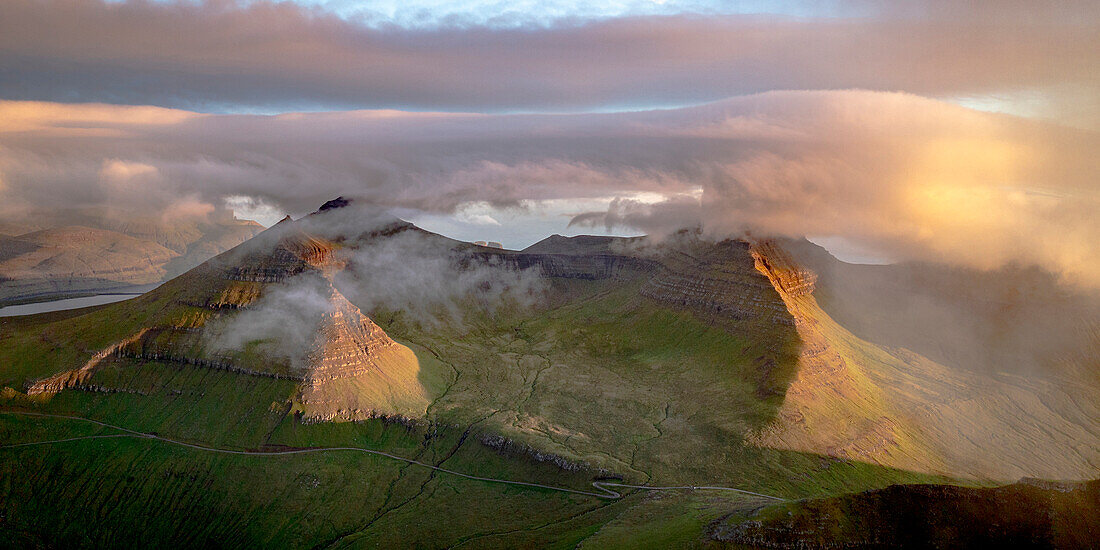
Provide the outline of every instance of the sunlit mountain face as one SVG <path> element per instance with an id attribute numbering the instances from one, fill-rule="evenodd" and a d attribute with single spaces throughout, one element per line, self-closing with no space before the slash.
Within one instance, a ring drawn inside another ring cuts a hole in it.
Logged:
<path id="1" fill-rule="evenodd" d="M 582 548 L 1091 547 L 1100 536 L 1100 221 L 1100 5 L 1094 2 L 665 1 L 221 0 L 8 0 L 0 3 L 0 481 L 0 538 L 20 547 L 578 547 Z"/>

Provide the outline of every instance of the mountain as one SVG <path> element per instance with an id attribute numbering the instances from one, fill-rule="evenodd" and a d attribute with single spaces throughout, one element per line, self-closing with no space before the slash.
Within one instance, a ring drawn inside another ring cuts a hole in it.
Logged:
<path id="1" fill-rule="evenodd" d="M 708 524 L 779 499 L 832 498 L 902 483 L 992 485 L 1026 476 L 1085 479 L 1097 471 L 1099 386 L 1069 367 L 1047 378 L 1007 375 L 936 360 L 840 324 L 818 300 L 829 278 L 803 254 L 813 246 L 801 241 L 710 241 L 689 230 L 662 240 L 554 236 L 521 252 L 477 246 L 443 237 L 346 201 L 333 201 L 310 217 L 284 221 L 133 300 L 82 310 L 0 319 L 0 479 L 0 533 L 41 545 L 124 544 L 191 546 L 313 546 L 530 547 L 700 547 L 710 544 Z M 716 486 L 744 490 L 642 490 L 610 485 L 619 499 L 591 482 L 668 487 Z"/>
<path id="2" fill-rule="evenodd" d="M 104 215 L 79 212 L 66 216 L 62 224 L 28 232 L 16 232 L 27 227 L 11 225 L 12 235 L 0 235 L 0 303 L 99 292 L 132 286 L 156 283 L 184 272 L 206 260 L 254 236 L 263 228 L 254 222 L 228 218 L 205 222 L 188 222 L 133 218 L 126 222 Z"/>
<path id="3" fill-rule="evenodd" d="M 818 278 L 816 272 L 809 271 L 772 243 L 756 251 L 761 270 L 769 275 L 793 316 L 804 345 L 796 377 L 775 420 L 749 437 L 759 445 L 855 458 L 893 467 L 979 479 L 1009 481 L 1026 476 L 1081 479 L 1093 475 L 1100 461 L 1097 443 L 1100 439 L 1100 412 L 1095 373 L 1075 364 L 1059 370 L 1033 361 L 1029 376 L 1003 371 L 978 370 L 967 364 L 949 366 L 929 359 L 888 339 L 881 345 L 858 337 L 821 308 L 814 294 Z M 1097 334 L 1084 332 L 1075 345 L 1080 351 L 1095 345 Z M 864 307 L 878 317 L 905 316 L 896 310 L 879 311 Z M 1100 316 L 1096 308 L 1078 322 L 1095 324 Z M 1063 361 L 1081 360 L 1072 349 L 1064 349 Z M 982 340 L 974 339 L 972 345 L 982 351 Z M 1049 327 L 1035 326 L 1033 332 L 1046 332 Z M 874 289 L 863 291 L 877 297 Z M 873 325 L 865 319 L 859 326 Z"/>
<path id="4" fill-rule="evenodd" d="M 79 226 L 67 226 L 28 233 L 0 241 L 0 296 L 7 299 L 53 294 L 74 293 L 96 289 L 145 284 L 161 280 L 166 274 L 164 267 L 174 256 L 173 252 L 158 244 L 112 231 Z"/>

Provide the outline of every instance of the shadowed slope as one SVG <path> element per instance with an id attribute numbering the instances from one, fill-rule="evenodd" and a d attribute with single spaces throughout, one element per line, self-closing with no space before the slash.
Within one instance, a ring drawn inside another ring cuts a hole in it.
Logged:
<path id="1" fill-rule="evenodd" d="M 771 548 L 1000 548 L 1017 547 L 1040 548 L 1091 548 L 1100 537 L 1100 480 L 1083 483 L 1056 483 L 1026 480 L 1016 484 L 992 488 L 977 488 L 935 485 L 892 486 L 884 489 L 832 498 L 801 501 L 764 508 L 749 514 L 738 514 L 711 527 L 709 536 L 719 541 Z"/>

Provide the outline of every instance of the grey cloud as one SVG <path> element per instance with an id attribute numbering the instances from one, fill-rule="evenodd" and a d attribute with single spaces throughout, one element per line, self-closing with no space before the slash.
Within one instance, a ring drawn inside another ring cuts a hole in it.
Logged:
<path id="1" fill-rule="evenodd" d="M 212 348 L 220 351 L 243 350 L 250 345 L 271 357 L 283 358 L 293 365 L 300 362 L 313 343 L 317 329 L 324 315 L 332 312 L 331 287 L 321 275 L 314 273 L 305 273 L 271 286 L 259 300 L 249 308 L 229 317 L 213 322 L 209 328 L 208 341 Z"/>
<path id="2" fill-rule="evenodd" d="M 551 110 L 697 103 L 776 89 L 873 89 L 941 96 L 1037 91 L 1048 96 L 1059 113 L 1075 105 L 1088 111 L 1068 120 L 1099 123 L 1100 71 L 1100 12 L 1090 3 L 967 2 L 969 9 L 934 0 L 916 3 L 842 2 L 848 11 L 873 15 L 841 18 L 799 18 L 745 15 L 636 17 L 591 21 L 565 20 L 552 25 L 527 28 L 445 27 L 421 29 L 365 25 L 288 3 L 255 2 L 243 7 L 227 1 L 168 3 L 133 1 L 109 4 L 99 0 L 9 0 L 0 4 L 0 98 L 60 101 L 98 101 L 208 109 L 247 106 L 264 108 L 387 107 L 439 110 Z"/>
<path id="3" fill-rule="evenodd" d="M 414 321 L 426 326 L 461 323 L 470 312 L 493 315 L 505 306 L 528 305 L 535 302 L 543 292 L 543 283 L 536 270 L 515 271 L 502 262 L 489 257 L 481 259 L 452 257 L 450 250 L 426 236 L 414 233 L 406 233 L 357 247 L 346 270 L 337 279 L 337 284 L 350 300 L 365 311 L 387 310 L 404 312 Z"/>
<path id="4" fill-rule="evenodd" d="M 592 227 L 602 226 L 609 232 L 615 228 L 626 227 L 638 229 L 654 237 L 659 238 L 685 228 L 701 227 L 703 223 L 703 211 L 699 199 L 689 196 L 678 196 L 656 203 L 649 203 L 618 197 L 611 201 L 606 212 L 588 212 L 576 215 L 569 222 L 570 226 L 578 225 Z"/>

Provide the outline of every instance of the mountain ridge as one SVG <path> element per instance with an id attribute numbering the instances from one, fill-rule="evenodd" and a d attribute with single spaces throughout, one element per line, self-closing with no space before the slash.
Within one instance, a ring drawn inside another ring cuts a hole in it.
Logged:
<path id="1" fill-rule="evenodd" d="M 579 487 L 611 476 L 629 485 L 736 487 L 786 498 L 829 497 L 902 483 L 986 485 L 1021 471 L 1050 478 L 1071 477 L 1092 465 L 1097 415 L 1088 408 L 1094 387 L 1068 390 L 1018 378 L 1000 378 L 934 362 L 912 351 L 856 337 L 816 302 L 831 282 L 799 258 L 799 242 L 766 239 L 709 241 L 690 231 L 666 240 L 598 238 L 561 241 L 526 252 L 481 247 L 448 239 L 406 223 L 359 213 L 354 204 L 284 221 L 133 300 L 81 311 L 0 320 L 0 408 L 74 414 L 201 445 L 253 450 L 364 446 L 434 464 L 459 460 L 459 470 L 484 479 L 538 480 L 545 485 Z M 357 506 L 331 492 L 310 493 L 314 482 L 342 487 L 390 470 L 382 463 L 335 468 L 337 458 L 318 455 L 296 470 L 249 483 L 263 490 L 235 494 L 247 511 L 220 502 L 217 514 L 228 522 L 283 521 L 263 511 L 277 505 L 266 488 L 292 480 L 282 491 L 330 516 L 353 541 L 371 541 L 393 528 L 417 539 L 458 541 L 475 527 L 402 530 L 410 519 L 393 511 L 390 527 L 362 523 L 383 509 L 453 514 L 476 489 L 490 513 L 474 519 L 478 530 L 545 519 L 524 512 L 559 502 L 558 514 L 617 533 L 647 518 L 684 518 L 678 540 L 699 540 L 709 522 L 759 502 L 688 489 L 663 494 L 634 492 L 606 508 L 532 492 L 407 472 L 358 490 L 372 505 L 343 519 L 332 502 Z M 58 468 L 52 455 L 21 454 L 22 463 L 0 461 L 30 496 L 55 482 L 35 475 L 28 468 Z M 83 452 L 150 453 L 139 440 L 125 450 L 107 439 L 79 447 Z M 4 431 L 9 421 L 0 417 L 0 436 L 21 443 L 38 431 Z M 81 524 L 94 537 L 107 536 L 113 519 Z M 164 515 L 184 522 L 169 502 L 153 500 Z M 37 515 L 10 511 L 18 525 L 32 525 Z M 220 494 L 229 489 L 221 478 L 202 478 Z M 58 439 L 84 435 L 54 427 Z M 21 497 L 51 511 L 37 496 Z M 261 540 L 288 541 L 269 532 Z M 75 472 L 56 481 L 84 479 Z"/>

